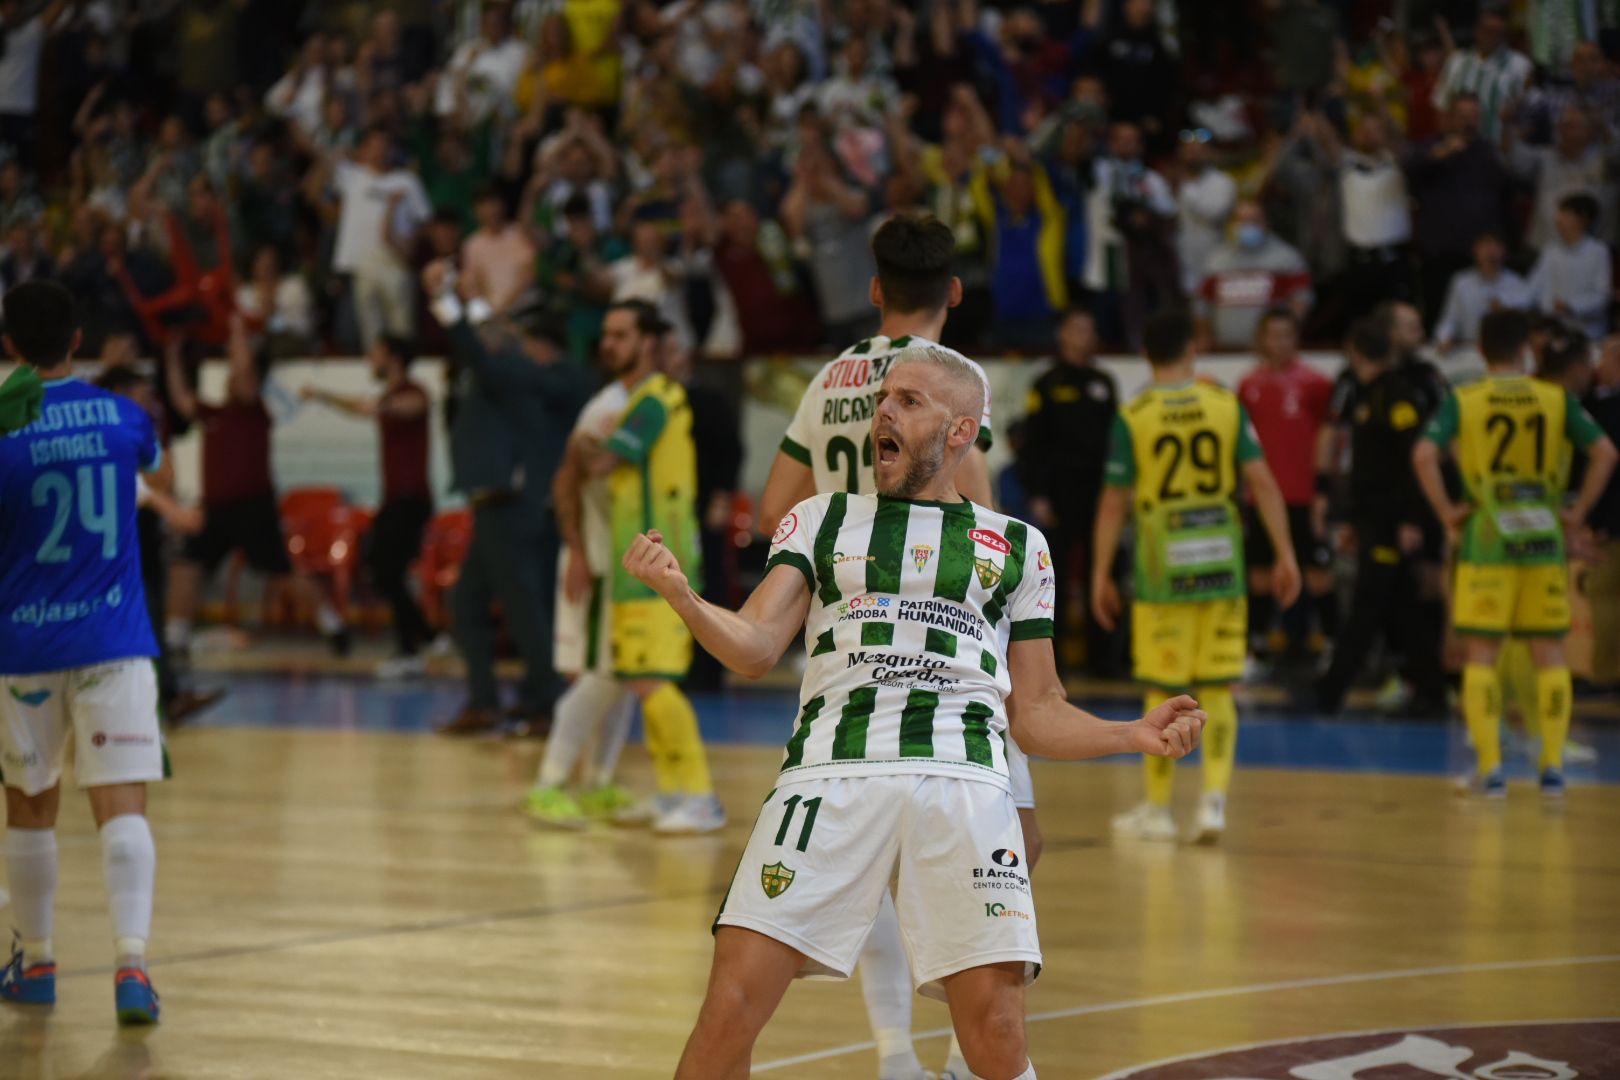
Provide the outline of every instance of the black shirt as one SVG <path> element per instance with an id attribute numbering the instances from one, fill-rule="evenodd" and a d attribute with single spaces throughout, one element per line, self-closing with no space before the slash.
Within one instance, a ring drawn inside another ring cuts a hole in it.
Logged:
<path id="1" fill-rule="evenodd" d="M 1594 389 L 1583 402 L 1588 411 L 1613 442 L 1620 446 L 1620 387 Z M 1611 538 L 1620 538 L 1620 470 L 1611 477 L 1603 494 L 1586 520 L 1593 529 L 1604 532 Z M 1587 459 L 1585 454 L 1577 454 L 1570 489 L 1577 490 Z"/>
<path id="2" fill-rule="evenodd" d="M 1058 515 L 1088 517 L 1094 513 L 1101 489 L 1113 422 L 1118 406 L 1118 392 L 1113 377 L 1098 368 L 1058 362 L 1038 379 L 1028 395 L 1028 437 L 1023 474 L 1030 496 L 1048 498 Z"/>
<path id="3" fill-rule="evenodd" d="M 1427 399 L 1426 388 L 1405 368 L 1381 371 L 1372 381 L 1358 384 L 1347 418 L 1351 429 L 1352 463 L 1350 481 L 1351 519 L 1364 528 L 1391 528 L 1400 524 L 1418 524 L 1427 516 L 1427 505 L 1411 463 L 1412 451 L 1424 427 L 1422 408 Z"/>

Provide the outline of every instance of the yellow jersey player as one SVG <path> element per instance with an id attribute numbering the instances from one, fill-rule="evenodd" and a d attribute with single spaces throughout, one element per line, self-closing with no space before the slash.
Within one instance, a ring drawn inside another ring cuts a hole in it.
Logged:
<path id="1" fill-rule="evenodd" d="M 1274 549 L 1273 585 L 1280 606 L 1287 608 L 1297 598 L 1301 581 L 1283 498 L 1240 401 L 1230 390 L 1194 379 L 1193 324 L 1185 315 L 1174 313 L 1155 316 L 1144 330 L 1144 346 L 1152 368 L 1152 385 L 1116 415 L 1096 527 L 1092 596 L 1095 617 L 1110 630 L 1120 614 L 1120 598 L 1110 574 L 1126 517 L 1136 512 L 1135 593 L 1131 611 L 1133 668 L 1136 679 L 1147 685 L 1146 708 L 1150 710 L 1179 693 L 1194 693 L 1208 714 L 1203 771 L 1204 790 L 1195 838 L 1212 844 L 1224 830 L 1226 794 L 1234 763 L 1237 714 L 1230 686 L 1241 674 L 1246 656 L 1247 618 L 1241 521 L 1236 500 L 1240 478 L 1248 487 Z M 1114 821 L 1115 830 L 1142 838 L 1172 840 L 1177 834 L 1170 810 L 1174 767 L 1168 759 L 1145 757 L 1147 801 Z"/>
<path id="2" fill-rule="evenodd" d="M 652 306 L 632 299 L 611 306 L 604 322 L 601 350 L 611 373 L 628 391 L 623 415 L 613 433 L 583 449 L 584 469 L 607 478 L 613 551 L 622 555 L 638 535 L 650 529 L 658 531 L 686 565 L 696 566 L 699 552 L 696 500 L 696 455 L 691 433 L 691 414 L 683 387 L 656 370 L 663 321 Z M 692 639 L 684 624 L 653 591 L 633 577 L 615 559 L 606 590 L 611 606 L 611 659 L 614 678 L 640 698 L 648 747 L 656 772 L 658 794 L 652 801 L 615 817 L 622 823 L 650 823 L 658 834 L 711 832 L 723 827 L 726 817 L 714 793 L 695 713 L 678 684 L 690 668 Z"/>
<path id="3" fill-rule="evenodd" d="M 1523 313 L 1500 310 L 1481 320 L 1479 345 L 1489 369 L 1482 379 L 1461 387 L 1444 402 L 1413 452 L 1413 462 L 1424 491 L 1458 551 L 1452 622 L 1467 648 L 1462 689 L 1463 712 L 1477 755 L 1472 789 L 1488 798 L 1505 796 L 1499 729 L 1502 699 L 1496 665 L 1503 637 L 1526 638 L 1536 672 L 1536 709 L 1541 735 L 1541 793 L 1554 798 L 1564 795 L 1563 748 L 1571 717 L 1571 679 L 1562 644 L 1570 622 L 1564 527 L 1578 528 L 1604 490 L 1616 462 L 1616 447 L 1565 388 L 1526 375 L 1530 323 Z M 1571 444 L 1587 452 L 1589 465 L 1580 493 L 1561 514 Z M 1455 504 L 1447 494 L 1440 471 L 1440 454 L 1448 447 L 1456 454 L 1468 501 Z"/>

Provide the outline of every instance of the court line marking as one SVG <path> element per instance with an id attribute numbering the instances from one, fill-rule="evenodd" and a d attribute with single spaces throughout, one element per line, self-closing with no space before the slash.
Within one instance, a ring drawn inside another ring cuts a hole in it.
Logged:
<path id="1" fill-rule="evenodd" d="M 1028 1023 L 1247 995 L 1413 978 L 1544 968 L 1620 963 L 1620 954 L 1599 955 L 1438 966 L 1345 974 L 1181 992 L 1079 1006 L 1031 1014 L 1025 1018 Z M 753 1066 L 755 1074 L 876 1049 L 876 1042 L 867 1040 L 860 1042 L 780 1059 Z M 914 1033 L 913 1039 L 941 1037 L 953 1034 L 949 1026 Z"/>
<path id="2" fill-rule="evenodd" d="M 1327 1032 L 1319 1034 L 1254 1042 L 1187 1054 L 1126 1067 L 1095 1080 L 1124 1080 L 1137 1072 L 1221 1055 L 1238 1053 L 1278 1046 L 1285 1046 L 1334 1039 L 1345 1039 L 1430 1031 L 1459 1031 L 1521 1026 L 1544 1027 L 1583 1024 L 1607 1024 L 1616 1022 L 1617 1017 L 1595 1017 L 1543 1020 L 1511 1020 L 1454 1024 L 1428 1024 L 1345 1032 Z"/>

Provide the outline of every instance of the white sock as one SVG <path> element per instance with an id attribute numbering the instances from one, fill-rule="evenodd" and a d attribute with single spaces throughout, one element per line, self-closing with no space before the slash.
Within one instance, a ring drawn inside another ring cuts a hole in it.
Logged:
<path id="1" fill-rule="evenodd" d="M 131 813 L 114 817 L 103 825 L 100 832 L 103 851 L 103 862 L 112 923 L 116 941 L 116 954 L 121 966 L 135 966 L 128 961 L 143 961 L 151 927 L 156 858 L 155 847 L 149 824 L 143 815 Z"/>
<path id="2" fill-rule="evenodd" d="M 553 722 L 537 777 L 537 785 L 543 787 L 560 786 L 568 781 L 590 736 L 602 715 L 610 708 L 621 689 L 614 680 L 599 674 L 587 673 L 579 676 L 558 700 L 553 711 Z"/>
<path id="3" fill-rule="evenodd" d="M 11 827 L 6 830 L 6 859 L 10 888 L 12 892 L 11 907 L 13 927 L 22 943 L 25 954 L 30 962 L 46 962 L 54 958 L 52 943 L 54 897 L 58 880 L 58 846 L 54 829 L 27 829 Z"/>
<path id="4" fill-rule="evenodd" d="M 921 1069 L 912 1044 L 912 983 L 909 963 L 904 947 L 896 908 L 890 891 L 885 889 L 877 917 L 867 937 L 858 963 L 862 988 L 884 1075 L 909 1070 L 915 1072 Z"/>
<path id="5" fill-rule="evenodd" d="M 320 633 L 325 636 L 331 636 L 343 630 L 345 622 L 342 616 L 331 602 L 323 600 L 317 605 L 314 615 L 314 620 Z"/>
<path id="6" fill-rule="evenodd" d="M 622 751 L 628 739 L 630 730 L 639 704 L 637 697 L 627 690 L 621 690 L 619 697 L 599 723 L 591 781 L 593 787 L 604 787 L 613 782 Z"/>

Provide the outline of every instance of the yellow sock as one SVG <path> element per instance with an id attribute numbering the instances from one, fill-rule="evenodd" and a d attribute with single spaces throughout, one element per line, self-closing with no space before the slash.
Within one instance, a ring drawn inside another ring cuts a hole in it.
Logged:
<path id="1" fill-rule="evenodd" d="M 1540 769 L 1562 768 L 1564 749 L 1571 720 L 1572 704 L 1572 682 L 1570 670 L 1566 665 L 1538 670 L 1535 681 L 1537 693 L 1537 711 L 1540 721 L 1541 746 Z"/>
<path id="2" fill-rule="evenodd" d="M 669 742 L 663 721 L 667 720 L 667 715 L 648 708 L 645 699 L 642 704 L 643 716 L 644 741 L 653 765 L 656 789 L 660 795 L 678 794 L 681 790 L 680 776 L 668 748 Z"/>
<path id="3" fill-rule="evenodd" d="M 1497 670 L 1502 690 L 1501 712 L 1510 719 L 1516 711 L 1522 721 L 1526 736 L 1530 738 L 1540 737 L 1538 700 L 1539 696 L 1537 670 L 1533 664 L 1528 645 L 1523 639 L 1511 638 L 1504 643 L 1499 656 Z"/>
<path id="4" fill-rule="evenodd" d="M 1234 766 L 1238 718 L 1236 704 L 1229 686 L 1201 688 L 1196 695 L 1208 718 L 1202 735 L 1203 773 L 1204 792 L 1224 794 L 1229 786 Z"/>
<path id="5" fill-rule="evenodd" d="M 649 730 L 658 729 L 661 752 L 675 789 L 689 795 L 712 795 L 712 783 L 695 713 L 689 701 L 674 683 L 666 683 L 643 701 L 644 721 Z M 665 790 L 663 777 L 660 777 L 660 790 Z"/>
<path id="6" fill-rule="evenodd" d="M 1463 713 L 1477 754 L 1477 773 L 1483 776 L 1501 767 L 1500 726 L 1501 692 L 1495 667 L 1469 663 L 1464 666 L 1462 686 Z"/>
<path id="7" fill-rule="evenodd" d="M 1174 765 L 1173 759 L 1144 755 L 1143 760 L 1145 787 L 1148 801 L 1154 805 L 1168 807 L 1171 801 L 1173 785 Z M 1161 690 L 1148 690 L 1145 695 L 1144 712 L 1150 711 L 1167 700 L 1171 695 Z"/>

